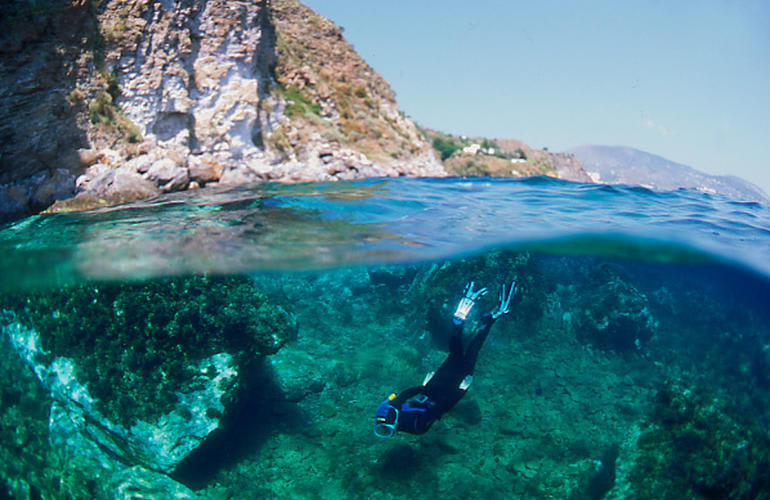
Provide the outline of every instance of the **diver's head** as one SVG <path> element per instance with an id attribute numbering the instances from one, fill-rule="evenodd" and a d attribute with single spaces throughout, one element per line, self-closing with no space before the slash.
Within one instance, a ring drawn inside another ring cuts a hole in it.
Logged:
<path id="1" fill-rule="evenodd" d="M 395 394 L 391 394 L 388 398 L 381 403 L 376 411 L 374 427 L 374 432 L 376 436 L 383 438 L 389 438 L 395 433 L 400 411 L 390 403 L 395 398 Z"/>

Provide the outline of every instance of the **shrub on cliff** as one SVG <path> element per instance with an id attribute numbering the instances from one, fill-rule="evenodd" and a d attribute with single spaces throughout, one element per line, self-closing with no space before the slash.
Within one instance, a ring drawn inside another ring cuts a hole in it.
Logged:
<path id="1" fill-rule="evenodd" d="M 286 116 L 293 119 L 299 117 L 305 116 L 309 114 L 320 115 L 321 109 L 319 104 L 311 100 L 311 98 L 296 86 L 282 87 L 281 85 L 280 90 L 287 104 L 284 112 Z"/>
<path id="2" fill-rule="evenodd" d="M 108 418 L 129 425 L 137 418 L 147 419 L 168 412 L 176 401 L 176 393 L 194 389 L 193 364 L 223 350 L 236 355 L 243 364 L 263 355 L 275 353 L 288 338 L 287 315 L 282 309 L 270 304 L 247 277 L 220 278 L 192 277 L 160 280 L 136 284 L 88 284 L 0 299 L 0 307 L 14 311 L 17 321 L 38 332 L 43 348 L 53 357 L 61 356 L 75 359 L 78 378 L 99 401 L 100 407 Z"/>
<path id="3" fill-rule="evenodd" d="M 137 143 L 142 140 L 142 136 L 137 126 L 127 118 L 119 108 L 114 104 L 114 100 L 121 94 L 117 76 L 114 72 L 110 74 L 100 74 L 99 78 L 102 83 L 102 89 L 98 91 L 88 105 L 90 122 L 98 126 L 101 133 L 112 136 L 130 143 Z"/>
<path id="4" fill-rule="evenodd" d="M 446 139 L 439 137 L 434 138 L 432 145 L 434 149 L 438 151 L 441 157 L 441 159 L 443 162 L 462 147 L 450 139 Z"/>

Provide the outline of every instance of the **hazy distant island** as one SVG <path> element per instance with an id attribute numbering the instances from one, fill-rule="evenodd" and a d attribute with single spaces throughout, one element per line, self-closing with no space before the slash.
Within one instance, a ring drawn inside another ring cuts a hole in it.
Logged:
<path id="1" fill-rule="evenodd" d="M 708 193 L 719 193 L 740 200 L 768 202 L 770 198 L 761 188 L 739 177 L 727 175 L 723 176 L 705 174 L 692 167 L 671 161 L 656 155 L 629 147 L 586 145 L 572 149 L 568 152 L 578 158 L 594 182 L 613 184 L 635 184 L 658 190 L 673 190 L 681 188 L 693 189 Z"/>
<path id="2" fill-rule="evenodd" d="M 588 161 L 595 182 L 632 182 L 666 190 L 681 186 L 750 199 L 767 200 L 759 188 L 735 178 L 711 179 L 693 170 L 685 177 L 680 169 L 642 169 L 637 157 L 616 155 L 614 160 L 583 149 L 557 154 L 511 139 L 469 137 L 421 128 L 400 110 L 389 83 L 364 61 L 344 38 L 341 28 L 296 0 L 263 0 L 255 2 L 193 1 L 174 4 L 120 0 L 85 2 L 77 0 L 41 0 L 34 2 L 13 2 L 0 5 L 0 89 L 0 218 L 8 219 L 44 210 L 63 211 L 109 205 L 171 192 L 221 184 L 232 185 L 263 181 L 302 182 L 393 176 L 489 175 L 515 177 L 542 175 L 583 182 L 592 182 L 584 166 Z"/>

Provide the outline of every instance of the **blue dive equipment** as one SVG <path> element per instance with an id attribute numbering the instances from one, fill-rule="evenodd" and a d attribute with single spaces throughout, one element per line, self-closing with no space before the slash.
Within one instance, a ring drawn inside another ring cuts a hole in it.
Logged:
<path id="1" fill-rule="evenodd" d="M 392 394 L 380 404 L 375 414 L 374 433 L 377 437 L 384 438 L 389 438 L 395 433 L 399 415 L 399 410 L 389 403 L 395 398 L 395 394 Z"/>

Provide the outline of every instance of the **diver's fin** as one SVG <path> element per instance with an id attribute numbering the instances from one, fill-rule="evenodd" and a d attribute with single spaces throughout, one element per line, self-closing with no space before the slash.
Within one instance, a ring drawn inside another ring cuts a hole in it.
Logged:
<path id="1" fill-rule="evenodd" d="M 431 380 L 435 373 L 436 372 L 429 372 L 426 376 L 422 384 L 424 386 Z"/>
<path id="2" fill-rule="evenodd" d="M 467 375 L 461 382 L 459 385 L 459 389 L 464 391 L 468 389 L 470 386 L 473 380 L 473 376 L 471 375 Z"/>

